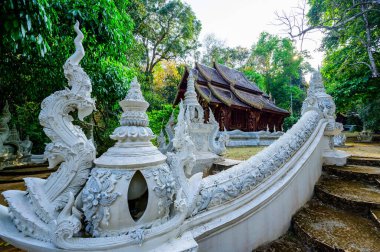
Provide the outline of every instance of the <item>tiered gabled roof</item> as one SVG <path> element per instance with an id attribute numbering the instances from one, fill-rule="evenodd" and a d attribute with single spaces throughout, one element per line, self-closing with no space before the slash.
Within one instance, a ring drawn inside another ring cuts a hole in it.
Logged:
<path id="1" fill-rule="evenodd" d="M 269 99 L 269 96 L 259 89 L 256 84 L 249 81 L 243 73 L 220 64 L 214 63 L 213 68 L 197 63 L 196 62 L 195 69 L 198 74 L 195 86 L 198 94 L 207 101 L 213 103 L 219 103 L 224 104 L 230 107 L 236 107 L 244 109 L 253 107 L 253 108 L 267 112 L 288 115 L 288 111 L 278 107 Z M 187 69 L 179 86 L 177 96 L 173 104 L 178 104 L 183 97 L 186 90 L 187 83 L 186 81 L 189 73 L 189 69 Z"/>

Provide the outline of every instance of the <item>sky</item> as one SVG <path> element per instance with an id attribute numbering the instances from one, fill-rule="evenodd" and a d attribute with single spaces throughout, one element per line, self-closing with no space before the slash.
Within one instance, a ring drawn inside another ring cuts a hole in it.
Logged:
<path id="1" fill-rule="evenodd" d="M 283 26 L 275 25 L 276 21 L 275 11 L 282 12 L 282 11 L 289 12 L 292 7 L 296 7 L 300 0 L 183 0 L 191 6 L 197 17 L 202 22 L 202 30 L 200 36 L 200 42 L 208 34 L 214 33 L 218 39 L 225 41 L 226 45 L 233 47 L 238 46 L 249 48 L 258 40 L 259 35 L 262 31 L 266 31 L 272 34 L 276 34 L 286 38 Z M 316 51 L 319 47 L 322 34 L 319 32 L 309 34 L 310 39 L 304 41 L 304 48 L 310 52 L 312 59 L 308 60 L 313 67 L 317 68 L 322 62 L 323 53 Z"/>

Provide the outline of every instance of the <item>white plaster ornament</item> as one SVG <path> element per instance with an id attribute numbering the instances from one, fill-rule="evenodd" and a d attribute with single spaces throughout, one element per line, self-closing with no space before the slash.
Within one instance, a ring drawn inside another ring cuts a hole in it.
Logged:
<path id="1" fill-rule="evenodd" d="M 304 103 L 300 120 L 276 141 L 258 154 L 243 162 L 217 174 L 203 177 L 202 171 L 205 165 L 199 157 L 208 162 L 223 152 L 227 137 L 219 136 L 219 142 L 215 142 L 218 126 L 212 114 L 208 123 L 203 122 L 204 112 L 197 101 L 194 89 L 194 74 L 190 73 L 185 101 L 181 102 L 177 125 L 169 127 L 173 130 L 172 147 L 165 157 L 150 141 L 155 137 L 148 125 L 147 109 L 149 105 L 144 99 L 137 78 L 133 80 L 126 97 L 119 103 L 123 110 L 119 125 L 110 136 L 117 143 L 95 160 L 95 148 L 91 139 L 87 138 L 81 128 L 72 124 L 73 119 L 70 113 L 77 109 L 79 120 L 89 115 L 96 106 L 91 96 L 91 81 L 78 63 L 85 54 L 81 42 L 83 38 L 78 22 L 74 27 L 77 34 L 75 41 L 76 52 L 65 63 L 64 72 L 71 88 L 56 92 L 44 100 L 39 118 L 45 132 L 53 142 L 46 146 L 45 153 L 51 168 L 59 165 L 59 169 L 46 179 L 25 178 L 27 192 L 14 190 L 3 192 L 10 207 L 0 206 L 0 236 L 6 241 L 27 251 L 197 251 L 199 246 L 202 251 L 219 251 L 223 249 L 242 251 L 255 248 L 263 243 L 277 238 L 289 227 L 292 214 L 310 198 L 314 185 L 321 172 L 322 161 L 338 164 L 344 163 L 344 157 L 331 146 L 332 137 L 338 134 L 341 129 L 334 119 L 335 106 L 330 96 L 325 93 L 320 73 L 314 73 L 308 96 Z M 259 232 L 267 224 L 276 232 Z M 255 231 L 253 238 L 247 228 Z M 280 205 L 281 214 L 276 215 Z M 232 238 L 231 232 L 238 234 Z M 297 191 L 302 185 L 303 191 Z"/>
<path id="2" fill-rule="evenodd" d="M 82 44 L 83 35 L 79 28 L 78 21 L 74 26 L 77 36 L 74 41 L 76 52 L 64 63 L 64 73 L 71 88 L 56 92 L 45 99 L 42 103 L 39 118 L 46 134 L 53 141 L 46 146 L 44 156 L 49 160 L 49 169 L 60 165 L 57 171 L 51 174 L 47 179 L 31 178 L 24 178 L 27 192 L 17 191 L 7 191 L 3 194 L 9 205 L 9 213 L 16 227 L 25 235 L 39 240 L 52 242 L 56 239 L 51 235 L 56 228 L 58 217 L 73 196 L 79 193 L 87 179 L 95 156 L 95 149 L 92 142 L 87 139 L 81 128 L 72 124 L 73 119 L 70 113 L 77 109 L 80 121 L 95 109 L 95 103 L 91 96 L 91 83 L 89 77 L 78 64 L 85 54 Z"/>
<path id="3" fill-rule="evenodd" d="M 187 89 L 185 93 L 185 98 L 180 107 L 183 111 L 183 115 L 181 115 L 181 119 L 178 117 L 177 122 L 178 122 L 176 127 L 185 127 L 181 120 L 186 122 L 187 132 L 195 148 L 194 152 L 196 157 L 194 166 L 192 170 L 194 174 L 198 172 L 205 172 L 211 167 L 214 162 L 223 160 L 221 156 L 226 150 L 226 144 L 229 139 L 228 135 L 224 132 L 218 135 L 219 131 L 219 125 L 210 109 L 209 115 L 209 121 L 205 123 L 204 115 L 204 111 L 201 105 L 199 104 L 195 90 L 195 75 L 194 70 L 191 70 L 188 77 L 187 85 Z M 180 136 L 176 136 L 176 132 L 184 132 L 184 129 L 175 131 L 173 132 L 173 124 L 174 120 L 171 118 L 165 128 L 167 134 L 169 139 L 169 144 L 166 143 L 166 139 L 162 131 L 158 140 L 161 153 L 175 152 L 174 144 L 174 140 Z"/>

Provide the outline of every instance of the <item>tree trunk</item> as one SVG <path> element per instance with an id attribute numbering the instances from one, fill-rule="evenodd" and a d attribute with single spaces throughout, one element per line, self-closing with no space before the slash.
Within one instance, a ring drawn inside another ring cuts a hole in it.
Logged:
<path id="1" fill-rule="evenodd" d="M 371 32 L 369 26 L 367 15 L 366 11 L 365 13 L 365 8 L 364 4 L 361 4 L 361 11 L 363 12 L 362 16 L 364 21 L 366 34 L 366 47 L 369 59 L 371 71 L 373 77 L 378 77 L 380 76 L 374 59 L 373 54 L 371 50 Z"/>

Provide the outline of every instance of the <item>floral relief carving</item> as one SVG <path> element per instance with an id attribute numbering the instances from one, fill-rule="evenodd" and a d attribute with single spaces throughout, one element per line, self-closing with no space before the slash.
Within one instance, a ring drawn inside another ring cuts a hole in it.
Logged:
<path id="1" fill-rule="evenodd" d="M 164 164 L 143 173 L 148 178 L 152 175 L 155 182 L 155 185 L 153 189 L 156 195 L 159 199 L 158 203 L 159 215 L 165 216 L 164 218 L 168 216 L 169 212 L 169 208 L 173 201 L 173 196 L 176 190 L 177 185 L 171 172 L 169 168 L 166 164 Z"/>
<path id="2" fill-rule="evenodd" d="M 118 192 L 113 192 L 116 181 L 121 178 L 122 174 L 114 174 L 108 170 L 94 169 L 91 174 L 90 178 L 82 192 L 83 209 L 86 219 L 87 223 L 86 227 L 86 231 L 92 234 L 96 237 L 100 235 L 99 226 L 101 222 L 107 223 L 109 219 L 109 208 L 119 195 L 122 195 Z"/>

